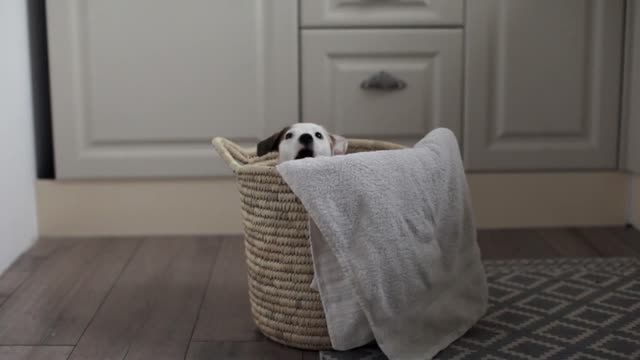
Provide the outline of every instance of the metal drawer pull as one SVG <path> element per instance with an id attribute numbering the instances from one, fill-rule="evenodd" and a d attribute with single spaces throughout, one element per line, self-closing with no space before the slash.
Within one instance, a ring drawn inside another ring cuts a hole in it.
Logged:
<path id="1" fill-rule="evenodd" d="M 379 73 L 373 75 L 368 79 L 363 81 L 360 85 L 362 89 L 367 90 L 383 90 L 388 91 L 401 90 L 406 87 L 406 83 L 403 81 L 394 77 L 390 74 L 384 71 L 380 71 Z"/>

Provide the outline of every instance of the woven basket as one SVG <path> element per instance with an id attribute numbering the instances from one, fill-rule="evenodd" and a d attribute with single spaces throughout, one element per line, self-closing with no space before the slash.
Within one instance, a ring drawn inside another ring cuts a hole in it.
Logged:
<path id="1" fill-rule="evenodd" d="M 319 294 L 310 285 L 314 274 L 309 242 L 308 215 L 304 207 L 275 169 L 277 154 L 271 153 L 258 158 L 255 149 L 245 149 L 225 138 L 213 138 L 214 147 L 236 176 L 240 195 L 245 237 L 245 248 L 248 271 L 249 292 L 252 315 L 257 326 L 264 335 L 277 342 L 297 348 L 312 350 L 323 350 L 331 348 L 326 322 Z M 349 152 L 401 149 L 400 145 L 378 141 L 349 139 Z"/>

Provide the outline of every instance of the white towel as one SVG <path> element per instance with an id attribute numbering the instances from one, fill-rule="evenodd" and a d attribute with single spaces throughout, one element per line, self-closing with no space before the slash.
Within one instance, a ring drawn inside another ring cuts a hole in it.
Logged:
<path id="1" fill-rule="evenodd" d="M 435 129 L 411 149 L 360 153 L 340 156 L 289 161 L 278 165 L 277 169 L 307 209 L 311 218 L 311 240 L 316 282 L 326 315 L 332 346 L 338 350 L 346 350 L 363 345 L 375 339 L 383 352 L 391 359 L 430 359 L 472 327 L 486 311 L 488 294 L 485 275 L 477 245 L 468 189 L 456 138 L 448 129 Z"/>

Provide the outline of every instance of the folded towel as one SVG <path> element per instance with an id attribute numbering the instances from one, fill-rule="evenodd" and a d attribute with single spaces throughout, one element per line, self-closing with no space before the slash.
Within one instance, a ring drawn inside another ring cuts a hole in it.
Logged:
<path id="1" fill-rule="evenodd" d="M 315 285 L 319 290 L 327 321 L 332 346 L 338 350 L 346 350 L 363 345 L 375 339 L 383 352 L 391 359 L 430 359 L 468 330 L 486 311 L 488 298 L 486 280 L 477 245 L 468 189 L 456 138 L 448 129 L 435 129 L 411 149 L 358 153 L 327 158 L 315 158 L 285 162 L 276 166 L 279 172 L 309 212 L 313 261 L 316 274 Z"/>

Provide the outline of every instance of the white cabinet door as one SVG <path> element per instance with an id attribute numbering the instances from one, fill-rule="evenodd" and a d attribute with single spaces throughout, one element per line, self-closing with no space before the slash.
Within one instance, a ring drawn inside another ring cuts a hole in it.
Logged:
<path id="1" fill-rule="evenodd" d="M 255 145 L 256 141 L 284 126 L 298 121 L 297 36 L 297 0 L 206 1 L 202 0 L 47 0 L 47 10 L 55 149 L 57 177 L 63 178 L 145 177 L 194 176 L 230 174 L 210 145 L 213 136 L 223 136 L 247 145 Z"/>
<path id="2" fill-rule="evenodd" d="M 425 26 L 462 25 L 464 14 L 464 0 L 321 0 L 301 0 L 301 22 L 303 27 L 325 27 L 344 26 L 348 27 L 395 26 Z"/>
<path id="3" fill-rule="evenodd" d="M 467 2 L 466 41 L 465 162 L 471 170 L 561 169 L 608 169 L 616 167 L 620 101 L 621 57 L 624 0 L 475 0 Z"/>
<path id="4" fill-rule="evenodd" d="M 331 131 L 345 136 L 372 139 L 379 139 L 412 145 L 434 127 L 449 127 L 455 134 L 460 134 L 462 106 L 462 29 L 410 29 L 378 30 L 368 29 L 364 30 L 302 30 L 302 113 L 303 121 L 323 124 Z"/>

